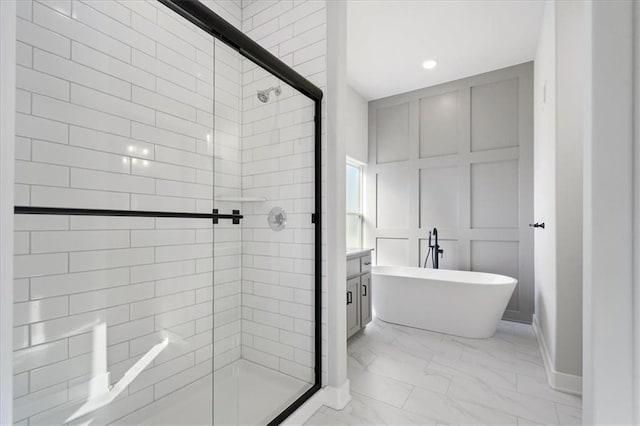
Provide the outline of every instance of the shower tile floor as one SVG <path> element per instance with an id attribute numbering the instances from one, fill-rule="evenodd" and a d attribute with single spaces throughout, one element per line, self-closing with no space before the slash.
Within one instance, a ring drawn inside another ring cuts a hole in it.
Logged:
<path id="1" fill-rule="evenodd" d="M 311 384 L 254 363 L 241 359 L 215 372 L 213 376 L 209 375 L 161 400 L 156 404 L 123 419 L 117 423 L 122 426 L 141 425 L 152 426 L 238 425 L 255 425 L 266 424 L 311 386 Z"/>
<path id="2" fill-rule="evenodd" d="M 474 424 L 499 425 L 581 425 L 581 398 L 556 391 L 547 385 L 543 363 L 533 329 L 529 325 L 502 321 L 494 337 L 487 339 L 469 339 L 386 323 L 375 318 L 364 330 L 348 342 L 348 370 L 352 399 L 345 409 L 338 411 L 324 406 L 309 419 L 307 425 L 402 424 L 436 425 L 445 424 L 467 425 Z"/>

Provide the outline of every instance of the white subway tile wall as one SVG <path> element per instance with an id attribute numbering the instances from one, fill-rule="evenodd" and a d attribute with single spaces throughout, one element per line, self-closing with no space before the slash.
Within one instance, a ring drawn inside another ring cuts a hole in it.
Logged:
<path id="1" fill-rule="evenodd" d="M 241 195 L 241 60 L 236 53 L 155 1 L 18 1 L 17 127 L 16 204 L 36 206 L 210 212 L 217 195 Z M 92 361 L 94 326 L 107 323 L 107 355 L 112 385 L 150 348 L 167 336 L 171 343 L 113 404 L 97 412 L 96 423 L 111 423 L 241 358 L 241 229 L 225 221 L 216 226 L 215 244 L 210 220 L 18 215 L 16 219 L 14 376 L 15 423 L 62 424 L 87 398 Z M 241 5 L 239 1 L 210 2 L 206 5 L 240 28 Z M 239 203 L 216 204 L 223 211 L 241 207 Z"/>
<path id="2" fill-rule="evenodd" d="M 242 188 L 244 196 L 267 197 L 266 203 L 243 203 L 244 218 L 242 241 L 242 357 L 309 382 L 314 382 L 314 234 L 310 216 L 314 209 L 314 103 L 245 58 L 242 63 Z M 306 0 L 257 1 L 242 0 L 242 31 L 324 91 L 327 83 L 326 64 L 326 0 Z M 280 206 L 287 212 L 287 228 L 276 233 L 268 227 L 266 218 L 271 207 Z M 323 260 L 323 355 L 322 377 L 326 384 L 326 274 Z M 278 98 L 272 92 L 268 104 L 258 101 L 255 91 L 281 85 L 282 93 Z M 323 158 L 326 145 L 326 119 L 323 100 Z M 323 206 L 325 192 L 325 168 L 323 159 Z"/>
<path id="3" fill-rule="evenodd" d="M 18 1 L 18 101 L 16 148 L 16 204 L 36 206 L 210 212 L 214 205 L 223 213 L 240 208 L 245 216 L 241 227 L 223 219 L 214 229 L 207 220 L 60 216 L 16 216 L 14 367 L 15 371 L 15 423 L 60 424 L 86 399 L 90 377 L 93 327 L 100 322 L 107 324 L 108 360 L 112 383 L 116 382 L 142 355 L 165 336 L 171 343 L 117 400 L 98 413 L 97 423 L 111 423 L 241 358 L 313 383 L 314 233 L 310 218 L 314 208 L 314 103 L 153 0 L 128 1 L 24 0 Z M 326 86 L 326 0 L 280 1 L 202 0 L 205 4 L 324 90 Z M 287 229 L 276 233 L 268 227 L 266 217 L 272 206 L 284 207 L 288 215 Z M 256 90 L 280 84 L 283 93 L 266 104 L 258 102 Z M 326 307 L 323 311 L 323 383 L 326 379 Z M 266 197 L 266 202 L 228 201 L 236 197 Z M 326 142 L 326 116 L 323 112 L 323 159 Z"/>

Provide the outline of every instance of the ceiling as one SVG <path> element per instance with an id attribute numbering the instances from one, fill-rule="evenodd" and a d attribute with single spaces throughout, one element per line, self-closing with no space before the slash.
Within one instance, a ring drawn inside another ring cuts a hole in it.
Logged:
<path id="1" fill-rule="evenodd" d="M 533 60 L 535 53 L 544 5 L 544 1 L 514 0 L 353 0 L 347 2 L 347 67 L 349 84 L 367 100 L 377 99 Z M 438 63 L 437 67 L 427 71 L 420 65 L 426 59 L 435 59 Z"/>

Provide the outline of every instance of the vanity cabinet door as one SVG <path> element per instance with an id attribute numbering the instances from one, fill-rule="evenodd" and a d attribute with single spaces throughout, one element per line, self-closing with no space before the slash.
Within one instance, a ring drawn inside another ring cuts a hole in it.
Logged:
<path id="1" fill-rule="evenodd" d="M 347 311 L 347 338 L 351 337 L 355 333 L 360 330 L 360 320 L 361 316 L 360 309 L 360 278 L 358 277 L 347 281 L 346 305 Z"/>
<path id="2" fill-rule="evenodd" d="M 361 295 L 361 327 L 365 327 L 372 319 L 372 313 L 371 278 L 371 274 L 366 274 L 361 277 L 360 293 Z"/>

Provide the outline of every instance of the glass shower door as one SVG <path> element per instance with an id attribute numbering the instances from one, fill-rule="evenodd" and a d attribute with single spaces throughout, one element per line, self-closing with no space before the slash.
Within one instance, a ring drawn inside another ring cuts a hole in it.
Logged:
<path id="1" fill-rule="evenodd" d="M 14 420 L 17 425 L 143 424 L 148 425 L 263 424 L 282 420 L 302 398 L 319 388 L 318 326 L 320 241 L 316 241 L 316 173 L 319 169 L 314 101 L 161 3 L 152 1 L 89 1 L 55 2 L 24 0 L 18 6 L 16 156 L 14 372 Z M 186 2 L 191 7 L 205 7 L 197 2 Z"/>
<path id="2" fill-rule="evenodd" d="M 226 213 L 237 211 L 243 216 L 238 227 L 227 219 L 214 226 L 214 424 L 268 424 L 315 384 L 315 226 L 311 218 L 315 208 L 315 187 L 314 102 L 221 42 L 216 40 L 215 71 L 216 113 L 214 208 Z"/>
<path id="3" fill-rule="evenodd" d="M 39 2 L 27 0 L 19 2 L 18 31 L 18 101 L 16 148 L 16 191 L 14 361 L 14 421 L 18 425 L 105 424 L 212 424 L 213 321 L 213 183 L 214 39 L 158 2 Z"/>

